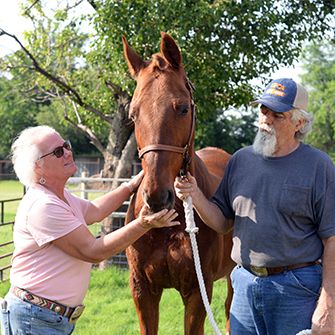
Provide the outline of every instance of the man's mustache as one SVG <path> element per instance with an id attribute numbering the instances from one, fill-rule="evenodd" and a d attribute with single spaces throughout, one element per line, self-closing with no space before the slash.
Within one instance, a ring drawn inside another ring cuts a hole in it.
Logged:
<path id="1" fill-rule="evenodd" d="M 275 133 L 274 132 L 274 128 L 266 124 L 259 124 L 259 129 L 267 132 L 271 134 Z"/>

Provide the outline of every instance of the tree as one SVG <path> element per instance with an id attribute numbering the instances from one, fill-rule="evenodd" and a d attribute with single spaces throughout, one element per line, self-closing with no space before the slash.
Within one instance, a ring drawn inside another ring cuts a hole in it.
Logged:
<path id="1" fill-rule="evenodd" d="M 36 125 L 35 117 L 40 107 L 35 104 L 33 104 L 23 99 L 19 92 L 17 84 L 5 77 L 0 77 L 0 122 L 2 130 L 1 129 L 0 146 L 0 159 L 9 159 L 9 149 L 15 136 L 24 128 L 29 126 Z"/>
<path id="2" fill-rule="evenodd" d="M 211 146 L 224 148 L 230 155 L 240 148 L 251 144 L 257 131 L 256 123 L 257 113 L 248 113 L 244 110 L 242 113 L 237 110 L 222 110 L 218 109 L 215 114 L 202 125 L 198 130 L 198 134 L 197 148 L 205 147 L 209 142 Z"/>
<path id="3" fill-rule="evenodd" d="M 326 151 L 335 160 L 335 73 L 335 43 L 327 40 L 327 43 L 315 44 L 310 45 L 306 50 L 304 58 L 304 67 L 305 73 L 302 77 L 303 82 L 310 92 L 309 97 L 309 111 L 314 114 L 314 124 L 313 129 L 308 138 L 309 142 L 320 149 Z"/>
<path id="4" fill-rule="evenodd" d="M 89 0 L 95 12 L 92 16 L 73 19 L 69 16 L 71 5 L 56 10 L 54 16 L 47 18 L 42 1 L 28 0 L 25 13 L 32 18 L 36 28 L 32 33 L 28 34 L 25 46 L 21 43 L 21 51 L 8 58 L 5 63 L 13 72 L 25 69 L 31 74 L 33 82 L 43 98 L 63 101 L 66 119 L 86 135 L 104 156 L 105 164 L 104 175 L 127 177 L 131 171 L 129 163 L 135 155 L 136 148 L 131 125 L 127 117 L 127 111 L 135 83 L 130 79 L 123 56 L 121 34 L 125 35 L 132 46 L 142 56 L 148 59 L 158 48 L 160 31 L 168 32 L 175 38 L 182 50 L 184 63 L 190 79 L 196 86 L 195 98 L 198 106 L 198 129 L 210 122 L 222 122 L 215 117 L 218 110 L 224 110 L 231 106 L 240 106 L 250 101 L 257 88 L 249 84 L 251 79 L 258 78 L 281 65 L 290 65 L 299 54 L 304 41 L 318 38 L 331 28 L 328 18 L 334 16 L 334 2 L 325 0 L 293 1 L 253 0 L 233 1 L 221 0 L 173 1 L 151 0 L 143 1 Z M 88 37 L 79 27 L 88 20 L 92 20 L 96 32 L 89 47 L 85 43 Z M 198 136 L 197 141 L 207 145 L 206 136 Z M 108 142 L 105 147 L 102 138 L 106 137 L 108 132 Z M 199 129 L 198 134 L 205 134 Z"/>
<path id="5" fill-rule="evenodd" d="M 66 121 L 57 114 L 57 109 L 55 109 L 56 102 L 52 103 L 48 102 L 41 103 L 40 101 L 36 102 L 36 96 L 31 92 L 25 92 L 22 83 L 24 81 L 21 74 L 21 79 L 17 80 L 13 78 L 0 77 L 0 122 L 2 129 L 0 140 L 0 159 L 9 159 L 11 146 L 13 141 L 20 131 L 27 127 L 35 126 L 39 124 L 48 124 L 56 129 L 66 138 L 70 139 L 76 154 L 92 154 L 94 148 L 89 142 L 76 128 L 68 127 L 65 125 Z M 29 99 L 26 98 L 28 93 Z"/>

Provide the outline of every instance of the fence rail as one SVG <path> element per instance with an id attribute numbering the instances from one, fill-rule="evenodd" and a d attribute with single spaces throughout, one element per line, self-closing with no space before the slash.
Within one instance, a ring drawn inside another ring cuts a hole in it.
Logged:
<path id="1" fill-rule="evenodd" d="M 12 233 L 14 221 L 11 220 L 5 221 L 5 205 L 11 203 L 15 202 L 19 202 L 22 198 L 11 198 L 13 199 L 0 200 L 0 229 L 1 227 L 0 234 L 1 238 L 0 249 L 0 282 L 8 278 L 8 271 L 11 267 L 10 260 L 13 254 L 13 247 L 14 241 L 13 243 Z M 3 235 L 11 235 L 9 240 L 5 241 Z"/>
<path id="2" fill-rule="evenodd" d="M 90 194 L 95 195 L 98 193 L 106 193 L 110 191 L 111 187 L 105 187 L 102 189 L 94 189 L 89 186 L 90 183 L 102 183 L 106 186 L 106 184 L 119 184 L 126 181 L 129 181 L 129 178 L 98 178 L 86 177 L 70 177 L 67 186 L 78 185 L 78 188 L 69 188 L 72 193 L 79 193 L 80 198 L 88 199 L 90 198 Z M 96 229 L 93 229 L 96 236 L 100 236 L 118 229 L 124 225 L 126 213 L 129 205 L 129 201 L 125 201 L 121 207 L 111 214 L 111 216 L 101 222 L 96 224 Z M 12 199 L 0 200 L 0 236 L 3 236 L 2 232 L 5 226 L 13 226 L 15 221 L 9 221 L 5 222 L 5 204 L 21 200 L 23 198 L 16 198 Z M 124 251 L 108 259 L 107 264 L 111 264 L 126 268 L 128 265 Z M 13 251 L 7 251 L 3 252 L 3 248 L 13 245 L 12 237 L 11 240 L 0 243 L 0 261 L 6 259 L 12 257 Z M 7 273 L 11 266 L 10 264 L 3 264 L 3 261 L 1 262 L 0 269 L 0 281 L 7 279 L 8 275 Z"/>

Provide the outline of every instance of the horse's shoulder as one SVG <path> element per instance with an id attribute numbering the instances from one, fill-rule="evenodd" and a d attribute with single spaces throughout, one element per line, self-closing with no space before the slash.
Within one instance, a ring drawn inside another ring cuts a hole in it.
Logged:
<path id="1" fill-rule="evenodd" d="M 209 161 L 219 161 L 225 164 L 227 163 L 231 155 L 224 150 L 220 148 L 216 147 L 212 147 L 210 146 L 197 150 L 196 153 L 206 164 L 207 159 Z"/>
<path id="2" fill-rule="evenodd" d="M 206 147 L 196 151 L 196 154 L 205 165 L 209 172 L 215 176 L 219 178 L 223 178 L 225 168 L 231 156 L 231 155 L 224 150 L 220 148 L 214 147 Z"/>
<path id="3" fill-rule="evenodd" d="M 222 149 L 215 147 L 206 147 L 196 151 L 195 157 L 195 167 L 197 183 L 204 193 L 208 197 L 212 196 L 219 184 L 224 174 L 224 171 L 230 157 L 228 153 Z"/>

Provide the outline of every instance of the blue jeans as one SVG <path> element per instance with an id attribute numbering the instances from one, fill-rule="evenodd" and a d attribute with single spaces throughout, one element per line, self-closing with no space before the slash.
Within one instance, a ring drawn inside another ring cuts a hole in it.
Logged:
<path id="1" fill-rule="evenodd" d="M 232 281 L 234 292 L 232 304 L 230 312 L 231 335 L 295 335 L 300 331 L 306 329 L 311 329 L 311 319 L 315 309 L 319 296 L 322 279 L 322 265 L 315 265 L 306 267 L 284 272 L 280 274 L 266 277 L 260 277 L 256 276 L 241 266 L 236 266 L 231 274 Z"/>
<path id="2" fill-rule="evenodd" d="M 67 335 L 73 333 L 74 325 L 69 323 L 68 318 L 42 307 L 37 306 L 24 301 L 15 296 L 11 293 L 8 293 L 5 298 L 5 302 L 3 302 L 0 312 L 1 324 L 1 335 Z"/>

